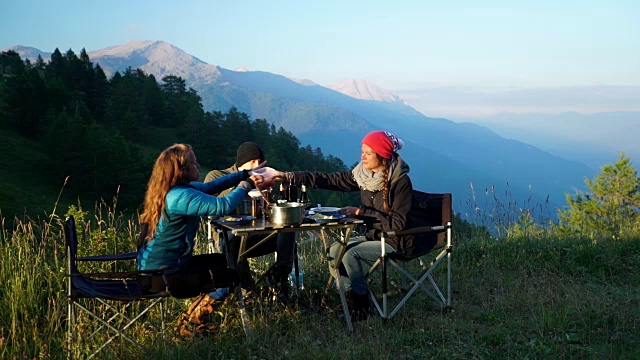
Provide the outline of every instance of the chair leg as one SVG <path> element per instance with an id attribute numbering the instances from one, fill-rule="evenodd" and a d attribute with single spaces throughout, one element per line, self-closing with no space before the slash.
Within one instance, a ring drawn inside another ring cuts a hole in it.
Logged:
<path id="1" fill-rule="evenodd" d="M 245 335 L 248 338 L 252 336 L 252 331 L 249 325 L 249 321 L 247 312 L 245 307 L 243 295 L 241 286 L 237 284 L 236 288 L 236 292 L 239 310 L 242 323 Z"/>
<path id="2" fill-rule="evenodd" d="M 74 309 L 73 300 L 69 299 L 68 302 L 68 307 L 67 330 L 67 359 L 73 359 L 73 344 L 74 342 L 73 329 L 75 329 L 75 313 Z"/>
<path id="3" fill-rule="evenodd" d="M 166 327 L 165 324 L 166 321 L 165 316 L 165 312 L 168 306 L 166 302 L 167 300 L 165 299 L 161 299 L 163 300 L 159 303 L 161 322 L 162 336 L 163 346 L 166 347 L 167 345 Z"/>

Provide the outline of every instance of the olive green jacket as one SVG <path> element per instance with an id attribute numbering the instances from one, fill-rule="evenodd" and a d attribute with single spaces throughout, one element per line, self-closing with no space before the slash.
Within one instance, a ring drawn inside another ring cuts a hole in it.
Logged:
<path id="1" fill-rule="evenodd" d="M 208 173 L 207 174 L 204 181 L 206 183 L 226 175 L 239 171 L 237 166 L 235 164 L 227 169 L 221 170 L 213 170 Z M 221 191 L 217 194 L 213 194 L 219 197 L 223 197 L 230 193 L 235 187 L 230 187 L 232 188 L 225 189 Z"/>

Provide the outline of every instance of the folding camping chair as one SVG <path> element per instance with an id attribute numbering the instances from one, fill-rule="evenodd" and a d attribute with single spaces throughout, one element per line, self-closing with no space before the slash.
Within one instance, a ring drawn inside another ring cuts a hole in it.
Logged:
<path id="1" fill-rule="evenodd" d="M 171 286 L 170 278 L 166 277 L 171 272 L 155 271 L 105 271 L 85 273 L 78 270 L 78 263 L 112 264 L 120 260 L 136 260 L 137 252 L 111 255 L 77 257 L 78 241 L 74 217 L 69 217 L 64 225 L 65 240 L 68 260 L 68 286 L 67 290 L 68 306 L 68 336 L 67 343 L 68 357 L 72 358 L 74 354 L 74 346 L 81 340 L 89 340 L 106 331 L 106 336 L 95 340 L 96 344 L 104 340 L 93 352 L 88 358 L 93 357 L 116 339 L 121 338 L 133 344 L 139 348 L 144 349 L 143 345 L 130 336 L 127 331 L 142 320 L 146 325 L 150 325 L 148 313 L 158 305 L 160 312 L 160 330 L 164 342 L 165 338 L 165 318 L 166 304 L 165 299 L 169 297 L 179 298 L 190 298 L 199 295 L 199 289 L 188 289 L 178 286 Z M 154 281 L 161 278 L 160 283 L 164 284 L 165 291 L 151 293 L 141 290 L 140 281 Z M 89 319 L 94 321 L 91 325 L 77 322 L 77 309 L 87 315 Z M 194 273 L 203 269 L 195 268 Z M 85 336 L 80 336 L 81 330 Z M 223 269 L 227 272 L 232 270 Z"/>
<path id="2" fill-rule="evenodd" d="M 97 327 L 86 337 L 87 341 L 103 330 L 110 331 L 110 335 L 89 357 L 93 357 L 110 343 L 120 337 L 143 349 L 143 345 L 124 332 L 158 304 L 160 308 L 161 323 L 162 333 L 164 337 L 164 309 L 162 300 L 170 296 L 168 291 L 151 294 L 146 294 L 139 288 L 137 278 L 139 271 L 82 273 L 78 268 L 78 263 L 82 262 L 103 263 L 111 263 L 122 260 L 135 260 L 136 252 L 111 255 L 77 257 L 78 243 L 75 221 L 73 217 L 69 217 L 64 224 L 64 230 L 68 262 L 68 286 L 67 290 L 68 306 L 68 330 L 67 349 L 69 358 L 74 357 L 74 346 L 80 338 L 78 333 L 82 327 L 77 322 L 76 311 L 80 310 L 97 323 Z M 128 315 L 134 302 L 147 301 L 146 306 L 141 309 L 137 315 Z M 117 302 L 123 303 L 122 307 L 118 306 Z"/>
<path id="3" fill-rule="evenodd" d="M 452 294 L 451 281 L 452 225 L 452 197 L 450 193 L 440 194 L 429 194 L 414 190 L 412 206 L 409 216 L 408 228 L 401 231 L 390 231 L 381 233 L 381 255 L 367 273 L 367 279 L 371 280 L 373 273 L 379 269 L 381 274 L 382 305 L 370 285 L 370 296 L 381 317 L 385 319 L 391 319 L 418 289 L 422 290 L 445 310 L 451 309 Z M 397 269 L 403 277 L 403 282 L 409 280 L 410 289 L 401 289 L 407 292 L 392 311 L 388 312 L 388 263 Z M 415 251 L 409 255 L 398 251 L 389 253 L 385 251 L 385 241 L 389 236 L 414 235 L 414 241 L 417 245 Z M 444 261 L 446 265 L 446 283 L 438 285 L 434 277 L 434 273 Z M 415 277 L 409 269 L 409 263 L 413 260 L 419 260 L 420 269 Z M 428 264 L 422 259 L 431 254 L 436 254 Z M 440 287 L 446 287 L 446 297 Z"/>

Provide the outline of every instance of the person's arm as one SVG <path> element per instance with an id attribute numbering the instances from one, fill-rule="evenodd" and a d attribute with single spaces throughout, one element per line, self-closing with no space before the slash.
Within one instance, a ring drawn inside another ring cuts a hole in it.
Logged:
<path id="1" fill-rule="evenodd" d="M 208 182 L 203 183 L 201 182 L 191 182 L 190 185 L 194 188 L 206 194 L 216 194 L 226 189 L 231 188 L 238 185 L 242 180 L 246 180 L 249 176 L 249 171 L 243 170 L 220 177 Z"/>
<path id="2" fill-rule="evenodd" d="M 202 192 L 196 189 L 188 187 L 179 187 L 171 190 L 167 195 L 167 211 L 172 213 L 195 216 L 215 216 L 228 214 L 236 208 L 240 202 L 247 194 L 249 190 L 243 187 L 239 187 L 230 192 L 226 197 L 216 197 Z"/>
<path id="3" fill-rule="evenodd" d="M 206 183 L 222 177 L 232 173 L 236 171 L 230 171 L 232 170 L 230 167 L 229 169 L 221 170 L 213 170 L 208 173 L 207 174 L 204 181 Z M 214 195 L 220 197 L 222 197 L 227 195 L 236 187 L 231 187 L 219 191 L 214 193 L 210 193 L 210 195 Z"/>
<path id="4" fill-rule="evenodd" d="M 206 183 L 224 176 L 229 174 L 231 172 L 219 170 L 213 170 L 209 172 L 208 172 L 206 176 L 205 175 L 204 183 Z"/>
<path id="5" fill-rule="evenodd" d="M 320 189 L 338 191 L 358 191 L 359 189 L 351 171 L 341 172 L 324 173 L 320 172 L 301 171 L 299 172 L 289 172 L 283 173 L 288 182 L 290 179 L 292 183 L 299 185 L 304 184 L 307 188 L 316 189 Z"/>

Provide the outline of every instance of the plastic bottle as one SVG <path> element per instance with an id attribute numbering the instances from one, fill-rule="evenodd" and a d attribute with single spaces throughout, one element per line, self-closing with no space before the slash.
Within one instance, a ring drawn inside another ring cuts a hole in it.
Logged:
<path id="1" fill-rule="evenodd" d="M 298 280 L 299 288 L 297 289 L 301 290 L 304 289 L 304 277 L 302 265 L 302 260 L 300 256 L 301 255 L 297 255 L 298 263 Z M 291 272 L 289 275 L 289 280 L 290 284 L 293 289 L 296 289 L 295 276 L 295 263 L 292 268 Z"/>

